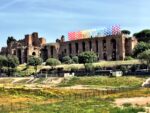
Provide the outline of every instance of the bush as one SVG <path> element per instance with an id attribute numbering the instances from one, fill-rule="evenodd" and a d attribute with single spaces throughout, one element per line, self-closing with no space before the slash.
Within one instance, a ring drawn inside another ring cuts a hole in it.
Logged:
<path id="1" fill-rule="evenodd" d="M 97 61 L 97 57 L 96 53 L 95 53 L 92 51 L 85 51 L 87 52 L 82 52 L 79 56 L 79 63 L 93 63 L 93 62 Z"/>
<path id="2" fill-rule="evenodd" d="M 73 61 L 70 56 L 64 56 L 62 59 L 62 63 L 67 64 L 72 64 L 73 62 Z"/>
<path id="3" fill-rule="evenodd" d="M 146 50 L 138 55 L 138 57 L 144 64 L 146 61 L 146 65 L 148 66 L 149 69 L 150 67 L 150 49 L 149 49 L 147 50 Z"/>
<path id="4" fill-rule="evenodd" d="M 31 56 L 30 56 L 27 62 L 28 65 L 34 66 L 41 65 L 43 61 L 42 58 Z"/>
<path id="5" fill-rule="evenodd" d="M 46 65 L 52 66 L 56 66 L 61 64 L 62 63 L 58 60 L 54 58 L 49 58 L 48 60 L 47 58 Z"/>
<path id="6" fill-rule="evenodd" d="M 19 65 L 19 61 L 17 57 L 13 55 L 8 55 L 7 57 L 7 61 L 8 67 L 14 68 Z"/>
<path id="7" fill-rule="evenodd" d="M 127 56 L 126 55 L 125 60 L 133 60 L 134 58 L 130 56 Z"/>
<path id="8" fill-rule="evenodd" d="M 125 66 L 119 65 L 115 68 L 118 70 L 122 71 L 123 73 L 127 71 L 129 69 Z"/>
<path id="9" fill-rule="evenodd" d="M 0 55 L 0 65 L 1 69 L 3 66 L 7 66 L 7 57 L 2 55 Z"/>
<path id="10" fill-rule="evenodd" d="M 73 56 L 72 59 L 74 63 L 79 63 L 79 61 L 78 56 Z"/>
<path id="11" fill-rule="evenodd" d="M 85 66 L 85 70 L 88 71 L 92 71 L 94 68 L 93 64 L 91 63 L 85 63 L 84 66 Z"/>
<path id="12" fill-rule="evenodd" d="M 150 50 L 150 44 L 149 43 L 141 42 L 137 44 L 134 49 L 133 54 L 136 58 L 140 53 L 142 53 L 144 51 L 148 50 L 149 48 Z"/>
<path id="13" fill-rule="evenodd" d="M 132 72 L 134 72 L 138 69 L 138 65 L 132 65 L 130 69 L 131 69 Z"/>

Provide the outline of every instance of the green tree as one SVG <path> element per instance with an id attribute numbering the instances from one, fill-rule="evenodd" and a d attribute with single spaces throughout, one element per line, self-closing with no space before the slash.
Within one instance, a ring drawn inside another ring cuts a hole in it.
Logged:
<path id="1" fill-rule="evenodd" d="M 62 59 L 62 63 L 69 64 L 73 63 L 73 61 L 70 56 L 64 56 Z"/>
<path id="2" fill-rule="evenodd" d="M 150 42 L 150 29 L 145 29 L 139 32 L 134 34 L 134 36 L 139 40 L 137 41 Z"/>
<path id="3" fill-rule="evenodd" d="M 96 53 L 95 53 L 92 51 L 88 51 L 84 52 L 83 51 L 80 55 L 79 53 L 79 63 L 85 63 L 83 64 L 88 63 L 92 63 L 97 61 L 97 57 Z"/>
<path id="4" fill-rule="evenodd" d="M 43 61 L 42 58 L 33 56 L 30 56 L 27 62 L 27 65 L 34 66 L 34 67 L 36 71 L 37 74 L 37 66 L 42 64 Z"/>
<path id="5" fill-rule="evenodd" d="M 13 55 L 8 55 L 7 58 L 7 66 L 13 68 L 17 67 L 19 64 L 19 62 L 18 57 L 17 57 Z"/>
<path id="6" fill-rule="evenodd" d="M 10 74 L 12 74 L 14 71 L 16 71 L 16 67 L 19 65 L 19 60 L 18 57 L 15 56 L 14 55 L 9 55 L 7 57 L 8 76 L 10 76 Z M 12 73 L 11 73 L 12 72 Z M 12 75 L 11 75 L 12 76 Z"/>
<path id="7" fill-rule="evenodd" d="M 4 67 L 2 66 L 7 66 L 7 57 L 2 55 L 0 55 L 0 68 Z"/>
<path id="8" fill-rule="evenodd" d="M 7 66 L 7 57 L 2 55 L 0 55 L 0 74 L 2 70 L 3 65 L 4 66 Z"/>
<path id="9" fill-rule="evenodd" d="M 17 40 L 15 38 L 11 36 L 12 37 L 8 37 L 7 41 L 7 45 L 8 45 L 12 42 Z"/>
<path id="10" fill-rule="evenodd" d="M 55 66 L 60 65 L 62 63 L 60 61 L 54 58 L 49 58 L 48 60 L 47 58 L 46 65 L 52 66 L 52 68 Z"/>
<path id="11" fill-rule="evenodd" d="M 121 33 L 125 34 L 130 35 L 131 32 L 128 30 L 122 30 Z"/>
<path id="12" fill-rule="evenodd" d="M 74 63 L 79 63 L 79 59 L 78 56 L 73 56 L 72 59 Z"/>
<path id="13" fill-rule="evenodd" d="M 136 57 L 138 57 L 136 56 L 146 50 L 150 49 L 150 44 L 149 43 L 141 42 L 139 43 L 135 46 L 135 47 L 133 51 L 133 55 Z"/>
<path id="14" fill-rule="evenodd" d="M 41 65 L 43 61 L 42 58 L 33 56 L 30 56 L 27 62 L 28 65 L 33 66 Z"/>
<path id="15" fill-rule="evenodd" d="M 143 52 L 138 55 L 138 57 L 144 64 L 146 61 L 146 64 L 149 70 L 150 68 L 150 49 L 147 50 Z"/>

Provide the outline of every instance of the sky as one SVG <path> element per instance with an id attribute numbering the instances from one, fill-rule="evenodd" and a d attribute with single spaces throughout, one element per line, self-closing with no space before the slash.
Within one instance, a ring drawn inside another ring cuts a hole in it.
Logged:
<path id="1" fill-rule="evenodd" d="M 137 32 L 141 30 L 150 28 L 150 16 L 149 12 L 150 10 L 149 3 L 150 5 L 150 0 L 0 0 L 0 49 L 2 46 L 6 46 L 6 41 L 8 36 L 12 36 L 17 39 L 23 39 L 25 34 L 30 34 L 33 32 L 38 32 L 40 37 L 46 37 L 47 43 L 54 42 L 56 39 L 61 37 L 61 35 L 65 35 L 67 41 L 67 33 L 72 31 L 76 31 L 96 28 L 108 26 L 117 24 L 121 26 L 121 29 L 128 29 L 133 33 Z"/>

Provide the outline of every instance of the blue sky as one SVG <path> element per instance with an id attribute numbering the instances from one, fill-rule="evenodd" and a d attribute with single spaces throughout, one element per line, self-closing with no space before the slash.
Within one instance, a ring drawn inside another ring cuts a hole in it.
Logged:
<path id="1" fill-rule="evenodd" d="M 132 33 L 142 30 L 140 29 L 150 28 L 150 13 L 149 15 L 150 7 L 149 9 L 150 0 L 0 0 L 0 36 L 1 40 L 0 43 L 0 47 L 5 46 L 6 42 L 8 36 L 13 36 L 17 39 L 23 39 L 25 34 L 30 34 L 33 32 L 39 32 L 39 35 L 45 37 L 47 40 L 47 42 L 53 42 L 62 35 L 66 35 L 70 31 L 75 31 L 87 29 L 91 29 L 99 27 L 103 27 L 116 24 L 120 24 L 122 29 L 129 29 Z"/>

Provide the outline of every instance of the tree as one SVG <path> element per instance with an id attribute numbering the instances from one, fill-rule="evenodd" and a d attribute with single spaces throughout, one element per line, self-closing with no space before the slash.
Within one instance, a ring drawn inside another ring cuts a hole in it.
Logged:
<path id="1" fill-rule="evenodd" d="M 0 70 L 3 66 L 7 66 L 7 57 L 2 55 L 0 55 Z"/>
<path id="2" fill-rule="evenodd" d="M 30 56 L 27 62 L 27 65 L 34 66 L 34 67 L 37 73 L 37 66 L 42 64 L 43 61 L 42 58 L 33 56 Z"/>
<path id="3" fill-rule="evenodd" d="M 5 56 L 0 55 L 0 74 L 2 70 L 3 65 L 4 66 L 7 66 L 7 57 Z"/>
<path id="4" fill-rule="evenodd" d="M 139 54 L 146 50 L 150 49 L 150 44 L 149 43 L 141 42 L 139 43 L 135 46 L 135 47 L 133 51 L 133 54 L 136 58 L 138 55 Z"/>
<path id="5" fill-rule="evenodd" d="M 51 67 L 59 65 L 62 63 L 60 61 L 54 58 L 49 58 L 48 60 L 47 58 L 46 65 L 53 66 Z"/>
<path id="6" fill-rule="evenodd" d="M 8 37 L 7 41 L 7 45 L 8 45 L 12 42 L 17 40 L 11 36 L 12 37 Z"/>
<path id="7" fill-rule="evenodd" d="M 83 64 L 88 63 L 92 63 L 96 61 L 97 61 L 97 57 L 96 53 L 95 53 L 92 51 L 87 51 L 85 52 L 81 52 L 83 53 L 79 54 L 79 63 L 85 63 Z"/>
<path id="8" fill-rule="evenodd" d="M 150 64 L 150 49 L 147 50 L 139 54 L 138 57 L 142 62 L 146 62 L 146 64 L 149 70 Z"/>
<path id="9" fill-rule="evenodd" d="M 19 65 L 19 61 L 17 57 L 13 55 L 8 55 L 7 58 L 7 63 L 8 67 L 14 68 L 18 66 Z"/>
<path id="10" fill-rule="evenodd" d="M 41 65 L 43 61 L 40 57 L 30 56 L 27 62 L 28 65 L 33 66 Z"/>
<path id="11" fill-rule="evenodd" d="M 74 63 L 79 63 L 79 59 L 78 56 L 73 56 L 72 59 Z"/>
<path id="12" fill-rule="evenodd" d="M 10 69 L 10 67 L 12 71 L 11 72 L 13 72 L 17 69 L 15 69 L 19 64 L 19 60 L 16 56 L 12 55 L 8 55 L 7 58 L 7 62 L 8 72 L 8 76 L 10 76 Z"/>
<path id="13" fill-rule="evenodd" d="M 134 36 L 139 40 L 137 41 L 150 42 L 150 29 L 145 29 L 139 32 L 134 34 Z"/>
<path id="14" fill-rule="evenodd" d="M 122 30 L 121 33 L 128 35 L 130 35 L 131 32 L 128 30 Z"/>
<path id="15" fill-rule="evenodd" d="M 62 63 L 69 64 L 73 63 L 73 61 L 70 56 L 64 56 L 62 59 Z"/>

